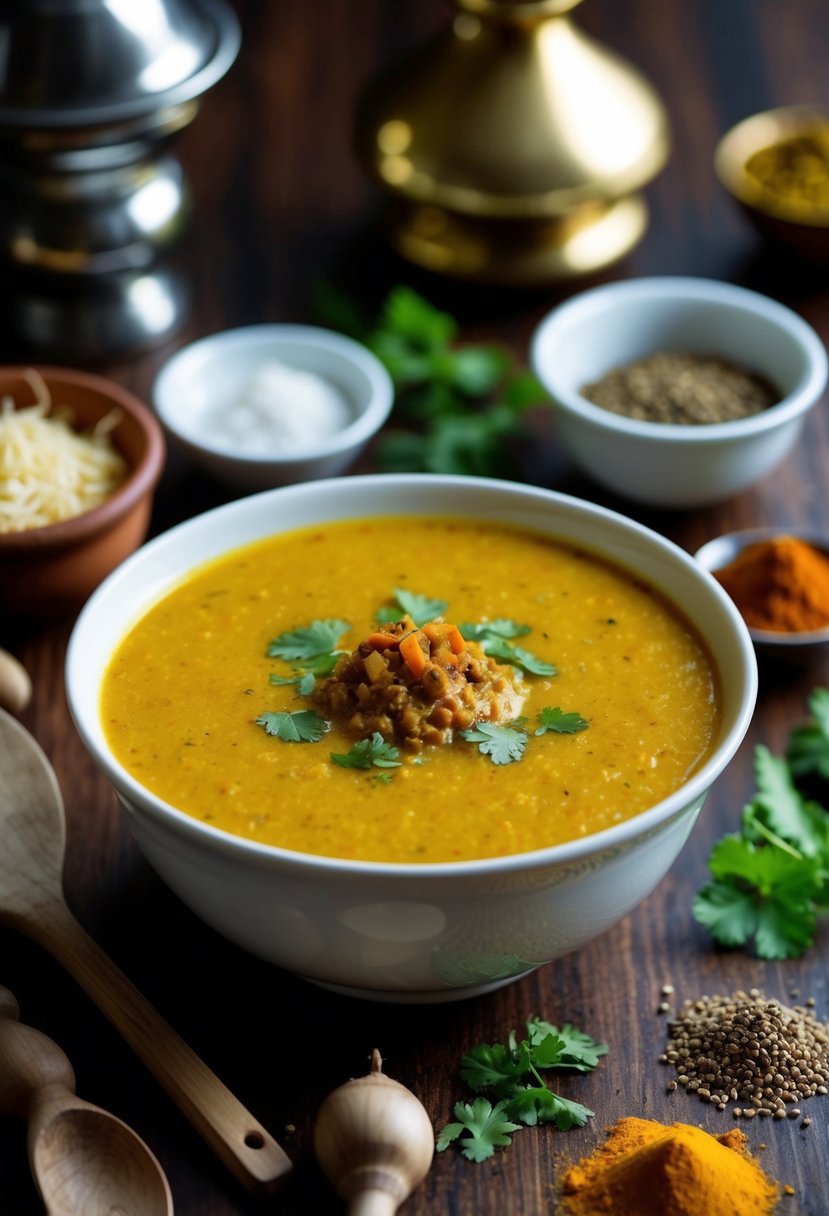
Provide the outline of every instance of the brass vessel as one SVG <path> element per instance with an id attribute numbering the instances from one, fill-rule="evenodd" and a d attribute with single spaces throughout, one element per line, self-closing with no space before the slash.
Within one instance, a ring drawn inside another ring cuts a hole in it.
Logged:
<path id="1" fill-rule="evenodd" d="M 653 88 L 635 68 L 576 27 L 569 13 L 581 0 L 451 0 L 455 15 L 436 38 L 368 87 L 357 112 L 356 149 L 363 166 L 389 195 L 386 224 L 393 246 L 407 259 L 433 271 L 471 280 L 530 285 L 596 271 L 621 257 L 644 235 L 648 211 L 640 189 L 664 167 L 671 139 L 665 109 Z"/>

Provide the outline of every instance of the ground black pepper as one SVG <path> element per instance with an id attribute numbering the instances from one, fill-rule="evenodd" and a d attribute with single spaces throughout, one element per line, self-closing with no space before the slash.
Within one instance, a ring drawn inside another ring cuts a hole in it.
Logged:
<path id="1" fill-rule="evenodd" d="M 667 352 L 656 353 L 612 370 L 599 380 L 582 388 L 581 394 L 595 404 L 612 412 L 637 419 L 679 425 L 697 425 L 724 422 L 753 415 L 780 401 L 780 393 L 767 379 L 725 359 L 705 354 Z"/>

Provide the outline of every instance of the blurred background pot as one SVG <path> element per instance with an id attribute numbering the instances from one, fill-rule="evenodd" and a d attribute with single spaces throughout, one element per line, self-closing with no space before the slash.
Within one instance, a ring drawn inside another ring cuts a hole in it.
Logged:
<path id="1" fill-rule="evenodd" d="M 452 0 L 455 16 L 438 37 L 368 88 L 357 115 L 357 150 L 364 167 L 390 196 L 387 224 L 392 244 L 404 257 L 431 270 L 463 278 L 513 284 L 533 284 L 595 271 L 623 256 L 644 234 L 648 214 L 640 190 L 663 166 L 669 154 L 669 130 L 664 108 L 655 91 L 635 68 L 582 32 L 568 16 L 579 0 Z"/>
<path id="2" fill-rule="evenodd" d="M 40 355 L 98 359 L 165 338 L 181 324 L 186 310 L 185 286 L 158 259 L 175 243 L 185 224 L 190 199 L 180 164 L 169 149 L 174 136 L 196 117 L 199 97 L 227 71 L 238 53 L 240 34 L 234 11 L 222 0 L 29 0 L 0 9 L 0 256 L 6 264 L 9 331 Z"/>

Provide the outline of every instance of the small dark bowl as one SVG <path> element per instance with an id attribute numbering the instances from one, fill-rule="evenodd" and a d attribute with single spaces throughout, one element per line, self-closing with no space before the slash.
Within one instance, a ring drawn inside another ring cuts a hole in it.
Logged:
<path id="1" fill-rule="evenodd" d="M 115 407 L 121 415 L 110 437 L 129 467 L 125 480 L 107 501 L 77 516 L 47 526 L 15 532 L 0 533 L 0 612 L 8 616 L 58 617 L 77 609 L 106 575 L 141 544 L 147 532 L 155 487 L 162 471 L 165 449 L 162 430 L 154 416 L 133 394 L 108 379 L 80 371 L 56 367 L 0 367 L 0 398 L 9 395 L 18 407 L 32 403 L 32 391 L 24 373 L 33 369 L 44 379 L 54 403 L 71 409 L 78 430 L 89 429 Z"/>
<path id="2" fill-rule="evenodd" d="M 749 545 L 786 536 L 796 537 L 820 551 L 829 559 L 829 537 L 793 528 L 776 527 L 749 529 L 721 535 L 707 542 L 695 554 L 696 560 L 712 573 L 728 565 Z M 786 663 L 808 665 L 820 657 L 829 657 L 829 627 L 811 631 L 789 632 L 763 630 L 747 626 L 758 657 Z"/>

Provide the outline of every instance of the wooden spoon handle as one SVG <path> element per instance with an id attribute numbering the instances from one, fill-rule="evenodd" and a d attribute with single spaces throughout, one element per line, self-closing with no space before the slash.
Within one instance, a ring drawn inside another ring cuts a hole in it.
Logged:
<path id="1" fill-rule="evenodd" d="M 43 907 L 22 928 L 65 966 L 132 1048 L 218 1156 L 250 1190 L 271 1191 L 291 1168 L 291 1162 L 282 1148 L 164 1020 L 75 919 L 63 901 Z"/>

